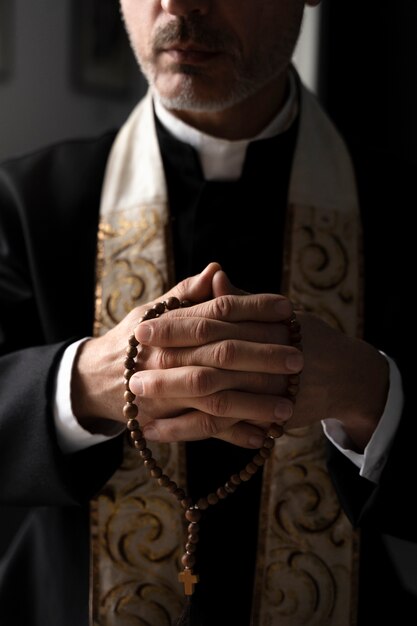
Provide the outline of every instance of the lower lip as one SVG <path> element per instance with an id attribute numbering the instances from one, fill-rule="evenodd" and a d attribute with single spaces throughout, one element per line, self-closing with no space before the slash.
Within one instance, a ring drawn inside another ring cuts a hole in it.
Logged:
<path id="1" fill-rule="evenodd" d="M 215 52 L 208 52 L 204 51 L 190 50 L 170 49 L 164 51 L 168 54 L 173 61 L 180 64 L 203 64 L 208 62 L 219 56 L 219 53 Z"/>

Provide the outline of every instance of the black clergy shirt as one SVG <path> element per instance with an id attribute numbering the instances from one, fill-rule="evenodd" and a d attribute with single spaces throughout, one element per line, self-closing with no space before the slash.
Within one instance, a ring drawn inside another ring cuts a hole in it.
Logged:
<path id="1" fill-rule="evenodd" d="M 284 235 L 291 168 L 297 132 L 296 122 L 285 132 L 272 138 L 249 143 L 241 177 L 235 181 L 205 181 L 197 153 L 191 146 L 176 139 L 157 120 L 157 130 L 167 182 L 177 281 L 200 272 L 209 262 L 218 261 L 236 287 L 255 293 L 280 293 Z M 230 497 L 207 510 L 202 521 L 196 568 L 201 578 L 192 597 L 192 624 L 197 626 L 229 625 L 248 626 L 250 622 L 254 576 L 262 472 L 260 471 Z M 252 459 L 255 451 L 240 448 L 216 439 L 187 443 L 188 488 L 194 501 L 215 490 Z"/>

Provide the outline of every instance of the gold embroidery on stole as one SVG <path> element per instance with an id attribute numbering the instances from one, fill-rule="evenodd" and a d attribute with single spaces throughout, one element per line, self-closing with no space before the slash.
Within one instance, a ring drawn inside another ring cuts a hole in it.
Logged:
<path id="1" fill-rule="evenodd" d="M 93 626 L 119 626 L 131 624 L 170 626 L 173 618 L 182 611 L 183 595 L 177 581 L 183 538 L 182 512 L 175 498 L 164 489 L 155 489 L 155 482 L 150 480 L 137 451 L 125 443 L 123 464 L 91 504 L 91 538 L 92 554 L 90 606 L 91 619 Z M 166 206 L 136 207 L 108 216 L 99 225 L 95 329 L 96 335 L 103 334 L 122 319 L 133 308 L 159 297 L 168 288 L 171 260 L 167 259 Z M 185 482 L 183 445 L 153 444 L 154 453 L 164 471 L 180 484 Z"/>
<path id="2" fill-rule="evenodd" d="M 265 468 L 259 531 L 258 558 L 253 607 L 253 624 L 257 626 L 348 626 L 356 622 L 356 572 L 358 537 L 342 510 L 326 469 L 325 454 L 325 439 L 321 425 L 317 424 L 312 427 L 290 431 L 286 436 L 276 442 L 275 451 Z M 356 216 L 309 207 L 293 206 L 289 208 L 289 222 L 284 269 L 284 290 L 293 301 L 350 335 L 357 335 L 361 327 L 361 276 L 359 226 Z"/>

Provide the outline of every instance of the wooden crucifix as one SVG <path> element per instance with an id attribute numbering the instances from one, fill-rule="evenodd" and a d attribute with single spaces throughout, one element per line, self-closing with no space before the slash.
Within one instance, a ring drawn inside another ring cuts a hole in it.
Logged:
<path id="1" fill-rule="evenodd" d="M 191 569 L 186 569 L 178 574 L 178 579 L 184 586 L 184 591 L 185 595 L 189 596 L 193 594 L 195 584 L 199 582 L 199 578 L 197 575 L 193 574 Z"/>

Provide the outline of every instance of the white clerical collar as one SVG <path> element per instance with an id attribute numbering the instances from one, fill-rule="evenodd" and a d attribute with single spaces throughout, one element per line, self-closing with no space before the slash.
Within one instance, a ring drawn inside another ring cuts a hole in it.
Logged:
<path id="1" fill-rule="evenodd" d="M 153 97 L 156 115 L 165 128 L 176 138 L 189 144 L 198 152 L 203 173 L 206 180 L 237 180 L 241 175 L 247 148 L 250 142 L 273 137 L 287 130 L 295 118 L 298 112 L 298 102 L 296 81 L 293 72 L 289 72 L 289 91 L 287 100 L 274 119 L 258 134 L 252 138 L 232 141 L 214 137 L 204 133 L 185 123 L 176 117 L 163 106 L 155 93 Z"/>

